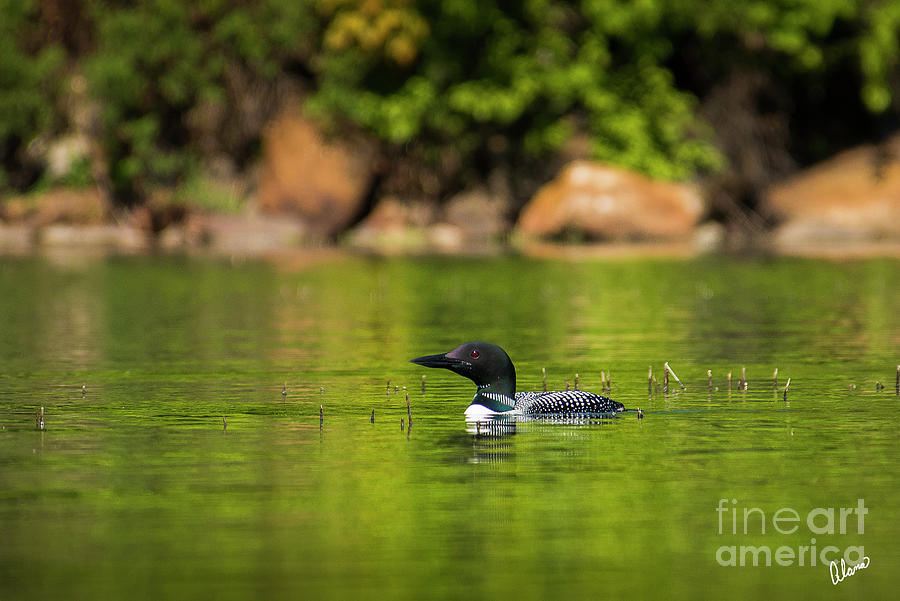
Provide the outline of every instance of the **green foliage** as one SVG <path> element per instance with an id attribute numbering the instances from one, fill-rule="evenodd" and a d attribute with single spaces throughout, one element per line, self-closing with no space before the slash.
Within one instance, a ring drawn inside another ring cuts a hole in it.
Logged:
<path id="1" fill-rule="evenodd" d="M 412 24 L 424 20 L 432 35 L 421 39 L 415 65 L 394 65 L 356 45 L 337 45 L 323 58 L 319 93 L 311 107 L 321 112 L 336 111 L 394 143 L 403 144 L 420 137 L 451 146 L 464 133 L 470 134 L 469 146 L 479 148 L 500 131 L 525 158 L 540 158 L 559 149 L 576 132 L 575 119 L 585 121 L 595 157 L 666 178 L 685 178 L 699 170 L 718 167 L 720 158 L 695 119 L 693 98 L 676 88 L 668 71 L 660 64 L 670 49 L 659 28 L 663 5 L 656 2 L 625 3 L 597 1 L 583 3 L 580 7 L 550 0 L 533 0 L 522 5 L 492 2 L 473 3 L 458 1 L 415 3 L 420 17 L 408 16 Z"/>
<path id="2" fill-rule="evenodd" d="M 79 189 L 87 188 L 96 184 L 93 175 L 89 157 L 83 156 L 72 161 L 67 172 L 58 177 L 52 177 L 48 172 L 44 172 L 38 180 L 31 187 L 30 192 L 38 194 L 46 192 L 55 187 L 60 186 L 68 188 Z"/>
<path id="3" fill-rule="evenodd" d="M 682 28 L 695 28 L 702 36 L 732 35 L 746 47 L 773 50 L 793 63 L 793 68 L 799 70 L 817 70 L 826 67 L 830 58 L 841 59 L 848 54 L 855 57 L 863 76 L 862 99 L 869 110 L 877 113 L 888 109 L 893 99 L 890 88 L 892 75 L 896 81 L 900 47 L 900 4 L 894 0 L 756 0 L 745 2 L 706 2 L 702 0 L 684 0 L 672 5 L 674 21 Z M 839 36 L 833 34 L 838 25 L 848 32 Z"/>
<path id="4" fill-rule="evenodd" d="M 201 96 L 214 97 L 219 89 L 216 83 L 222 72 L 221 57 L 207 55 L 203 37 L 194 34 L 190 26 L 189 9 L 182 3 L 170 0 L 150 0 L 128 10 L 119 10 L 106 6 L 95 7 L 98 36 L 98 51 L 89 59 L 87 72 L 94 94 L 103 101 L 105 138 L 114 183 L 121 190 L 136 186 L 141 193 L 155 184 L 174 182 L 193 161 L 191 149 L 182 145 L 172 147 L 171 140 L 162 135 L 162 129 L 181 128 L 183 115 Z"/>
<path id="5" fill-rule="evenodd" d="M 238 190 L 227 182 L 217 181 L 198 173 L 192 173 L 187 175 L 173 193 L 172 199 L 174 203 L 195 209 L 212 212 L 233 214 L 238 213 L 244 208 L 244 203 L 241 195 Z"/>
<path id="6" fill-rule="evenodd" d="M 16 165 L 15 155 L 35 136 L 51 128 L 54 121 L 58 74 L 62 61 L 62 53 L 58 47 L 50 45 L 30 49 L 37 31 L 34 21 L 36 10 L 33 2 L 22 0 L 0 0 L 0 95 L 0 161 L 8 165 Z M 9 178 L 0 169 L 0 191 Z"/>
<path id="7" fill-rule="evenodd" d="M 888 0 L 865 3 L 854 0 L 754 0 L 742 3 L 698 0 L 670 3 L 659 1 L 586 0 L 577 4 L 548 0 L 532 0 L 522 3 L 423 0 L 415 3 L 400 2 L 403 18 L 395 31 L 431 32 L 406 38 L 415 45 L 415 62 L 388 60 L 381 38 L 366 44 L 365 27 L 373 28 L 382 12 L 398 10 L 390 2 L 329 2 L 335 15 L 324 39 L 341 41 L 326 45 L 320 57 L 319 91 L 310 106 L 319 114 L 339 114 L 398 145 L 420 140 L 464 152 L 484 147 L 497 132 L 507 137 L 523 158 L 540 158 L 557 150 L 579 129 L 588 134 L 594 157 L 660 177 L 679 179 L 722 166 L 722 159 L 711 143 L 712 135 L 696 117 L 696 98 L 677 86 L 666 62 L 677 52 L 672 40 L 687 36 L 701 39 L 730 38 L 750 55 L 757 54 L 762 68 L 786 66 L 797 73 L 825 70 L 829 59 L 857 53 L 865 80 L 861 95 L 870 111 L 885 111 L 891 103 L 890 80 L 898 65 L 899 3 Z M 838 22 L 851 33 L 849 38 L 832 35 Z"/>
<path id="8" fill-rule="evenodd" d="M 863 99 L 870 110 L 877 112 L 884 111 L 890 106 L 892 99 L 890 84 L 891 73 L 895 75 L 900 57 L 900 3 L 885 0 L 868 4 L 863 9 L 863 16 L 868 27 L 866 33 L 859 39 L 859 51 L 861 64 L 867 80 L 862 90 Z"/>
<path id="9" fill-rule="evenodd" d="M 414 159 L 453 165 L 485 170 L 484 161 L 502 161 L 526 170 L 559 151 L 574 135 L 587 140 L 594 157 L 663 178 L 682 179 L 723 166 L 711 133 L 697 115 L 697 89 L 687 89 L 675 67 L 725 75 L 712 67 L 745 61 L 760 70 L 778 71 L 788 85 L 828 75 L 835 64 L 857 64 L 860 100 L 874 114 L 894 107 L 900 57 L 900 4 L 894 0 L 679 0 L 485 1 L 455 0 L 319 0 L 236 2 L 229 0 L 84 0 L 89 54 L 67 57 L 53 41 L 51 24 L 43 23 L 35 0 L 0 0 L 0 181 L 9 180 L 18 164 L 14 159 L 39 134 L 55 135 L 65 119 L 57 88 L 63 65 L 82 70 L 103 110 L 102 141 L 119 200 L 139 201 L 159 186 L 177 186 L 193 175 L 208 155 L 231 151 L 223 141 L 243 126 L 244 105 L 267 103 L 265 93 L 285 79 L 303 78 L 307 110 L 341 128 L 349 123 L 373 133 L 397 154 L 418 152 Z M 701 54 L 685 59 L 678 54 L 687 39 Z M 206 132 L 198 132 L 196 123 L 211 114 Z M 821 86 L 845 85 L 822 79 Z"/>
<path id="10" fill-rule="evenodd" d="M 54 114 L 53 102 L 55 90 L 55 76 L 61 63 L 62 56 L 59 48 L 51 45 L 32 52 L 26 47 L 29 37 L 33 36 L 36 28 L 31 24 L 35 11 L 33 3 L 21 0 L 0 0 L 0 14 L 4 15 L 0 22 L 0 141 L 14 135 L 25 140 L 45 129 L 51 124 Z"/>
<path id="11" fill-rule="evenodd" d="M 97 28 L 97 51 L 87 60 L 87 71 L 94 96 L 102 102 L 104 111 L 105 143 L 110 161 L 113 181 L 121 196 L 141 198 L 157 185 L 175 185 L 197 168 L 202 153 L 187 123 L 191 110 L 209 110 L 242 100 L 230 96 L 225 77 L 230 66 L 239 65 L 251 74 L 251 81 L 273 80 L 304 43 L 302 33 L 310 28 L 309 6 L 272 0 L 244 5 L 220 0 L 207 0 L 196 4 L 170 0 L 142 0 L 138 2 L 111 3 L 98 1 L 93 4 L 92 16 Z"/>
<path id="12" fill-rule="evenodd" d="M 94 180 L 89 157 L 80 157 L 72 163 L 69 170 L 62 178 L 60 183 L 66 187 L 75 188 L 85 188 L 95 184 Z"/>

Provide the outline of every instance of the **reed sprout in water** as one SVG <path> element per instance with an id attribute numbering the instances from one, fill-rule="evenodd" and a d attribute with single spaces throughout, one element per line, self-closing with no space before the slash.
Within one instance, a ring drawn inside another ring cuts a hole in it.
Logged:
<path id="1" fill-rule="evenodd" d="M 668 362 L 664 362 L 664 369 L 665 370 L 664 377 L 664 393 L 668 393 L 668 377 L 671 373 L 671 375 L 680 386 L 682 391 L 683 390 L 687 389 L 670 366 Z"/>

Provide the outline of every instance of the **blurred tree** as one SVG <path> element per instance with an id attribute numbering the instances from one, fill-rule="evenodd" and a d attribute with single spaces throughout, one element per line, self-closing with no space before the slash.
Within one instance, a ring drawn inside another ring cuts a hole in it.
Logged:
<path id="1" fill-rule="evenodd" d="M 38 174 L 26 155 L 27 146 L 40 134 L 52 129 L 56 116 L 55 100 L 58 94 L 58 76 L 63 57 L 61 49 L 56 44 L 43 44 L 37 22 L 37 8 L 34 2 L 26 0 L 0 0 L 0 73 L 0 192 L 7 186 L 20 189 L 36 181 Z"/>
<path id="2" fill-rule="evenodd" d="M 203 154 L 221 151 L 223 144 L 202 149 L 192 123 L 200 120 L 226 140 L 234 138 L 233 131 L 241 129 L 241 107 L 270 82 L 308 45 L 304 32 L 313 30 L 308 3 L 283 3 L 273 0 L 251 3 L 237 3 L 226 0 L 208 0 L 190 4 L 175 0 L 142 0 L 138 3 L 91 0 L 92 15 L 97 28 L 97 47 L 86 63 L 93 93 L 103 103 L 105 132 L 104 141 L 111 165 L 110 173 L 119 199 L 125 202 L 142 200 L 158 186 L 171 186 L 185 179 L 198 166 Z M 196 116 L 198 110 L 214 116 L 212 124 Z M 244 140 L 239 140 L 226 150 L 237 155 Z M 265 117 L 262 117 L 251 135 L 257 140 Z M 251 89 L 234 90 L 237 80 Z"/>
<path id="3" fill-rule="evenodd" d="M 473 3 L 466 0 L 399 2 L 360 1 L 333 2 L 333 18 L 324 36 L 326 44 L 319 66 L 319 91 L 310 106 L 321 113 L 338 113 L 377 133 L 382 138 L 399 146 L 418 141 L 455 148 L 460 164 L 491 145 L 512 149 L 518 160 L 541 159 L 560 148 L 581 128 L 590 135 L 592 156 L 665 178 L 687 178 L 698 170 L 718 167 L 719 157 L 694 115 L 695 99 L 675 88 L 672 76 L 661 63 L 671 49 L 659 31 L 662 3 L 585 2 L 581 4 L 544 0 L 514 3 L 496 1 Z M 378 27 L 388 14 L 393 27 Z"/>
<path id="4" fill-rule="evenodd" d="M 720 169 L 727 160 L 752 181 L 751 196 L 767 179 L 855 140 L 852 136 L 897 119 L 900 4 L 894 0 L 685 0 L 675 3 L 662 0 L 480 0 L 257 0 L 201 0 L 189 4 L 175 0 L 0 0 L 0 158 L 7 187 L 26 188 L 37 178 L 23 169 L 25 150 L 35 139 L 66 127 L 56 88 L 62 68 L 85 73 L 93 95 L 103 108 L 102 144 L 119 202 L 140 202 L 156 189 L 183 182 L 211 157 L 226 157 L 239 169 L 249 164 L 257 150 L 261 128 L 285 99 L 277 91 L 299 81 L 305 107 L 338 133 L 360 128 L 381 140 L 390 176 L 383 181 L 414 194 L 436 197 L 500 171 L 511 181 L 540 183 L 556 169 L 561 151 L 579 152 L 661 178 L 685 179 Z M 520 201 L 531 191 L 526 186 L 518 192 Z"/>
<path id="5" fill-rule="evenodd" d="M 848 146 L 881 140 L 900 125 L 896 91 L 900 82 L 896 49 L 898 36 L 896 2 L 892 0 L 753 0 L 743 3 L 687 1 L 669 4 L 669 28 L 675 51 L 666 63 L 676 77 L 677 85 L 701 99 L 700 115 L 716 130 L 716 145 L 728 158 L 729 168 L 711 179 L 708 191 L 716 217 L 760 228 L 766 223 L 752 210 L 768 186 L 802 166 L 815 163 Z M 865 51 L 877 38 L 880 48 L 873 66 L 866 66 Z M 881 103 L 871 101 L 869 89 L 880 90 Z"/>
<path id="6" fill-rule="evenodd" d="M 896 86 L 900 32 L 900 4 L 894 0 L 753 0 L 743 2 L 685 0 L 670 5 L 673 22 L 680 29 L 688 29 L 708 40 L 718 36 L 732 36 L 744 47 L 761 56 L 766 54 L 791 61 L 791 68 L 798 71 L 818 70 L 849 54 L 855 57 L 864 79 L 860 94 L 868 109 L 876 113 L 889 109 L 892 99 L 891 85 Z"/>

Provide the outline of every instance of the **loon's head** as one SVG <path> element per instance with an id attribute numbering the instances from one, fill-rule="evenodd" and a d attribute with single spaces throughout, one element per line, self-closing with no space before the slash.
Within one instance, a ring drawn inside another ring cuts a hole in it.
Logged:
<path id="1" fill-rule="evenodd" d="M 511 398 L 515 398 L 516 379 L 514 366 L 506 352 L 499 346 L 484 342 L 468 342 L 446 353 L 419 357 L 411 360 L 411 362 L 428 367 L 436 367 L 448 369 L 473 381 L 480 391 L 501 393 Z"/>

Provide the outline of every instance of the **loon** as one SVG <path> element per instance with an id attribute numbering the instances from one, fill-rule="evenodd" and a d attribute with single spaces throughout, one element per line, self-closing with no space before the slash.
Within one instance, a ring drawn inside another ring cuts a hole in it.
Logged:
<path id="1" fill-rule="evenodd" d="M 412 363 L 427 367 L 444 368 L 471 379 L 477 385 L 477 391 L 465 414 L 467 418 L 474 419 L 510 413 L 528 416 L 569 414 L 616 413 L 625 410 L 624 405 L 609 398 L 584 391 L 526 392 L 516 392 L 516 376 L 514 366 L 507 353 L 499 346 L 484 342 L 468 342 L 446 353 L 424 356 L 412 359 Z"/>

